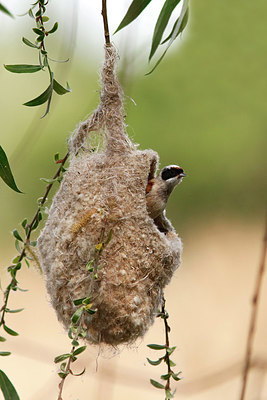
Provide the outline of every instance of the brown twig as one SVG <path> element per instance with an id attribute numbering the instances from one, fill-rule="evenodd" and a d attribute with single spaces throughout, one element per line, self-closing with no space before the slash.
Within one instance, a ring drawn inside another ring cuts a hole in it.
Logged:
<path id="1" fill-rule="evenodd" d="M 265 231 L 263 241 L 263 246 L 261 259 L 257 276 L 255 288 L 252 300 L 252 307 L 250 323 L 248 334 L 247 343 L 246 347 L 245 360 L 243 372 L 243 378 L 241 392 L 240 396 L 240 400 L 244 400 L 247 385 L 248 375 L 249 370 L 251 365 L 251 359 L 253 343 L 254 338 L 255 334 L 258 309 L 260 294 L 263 278 L 265 268 L 265 264 L 267 249 L 267 219 L 266 217 L 265 227 Z"/>
<path id="2" fill-rule="evenodd" d="M 108 0 L 102 0 L 102 11 L 101 13 L 103 18 L 104 30 L 105 41 L 106 45 L 110 45 L 111 44 L 110 41 L 109 29 L 108 22 L 107 14 L 107 10 L 106 1 Z"/>

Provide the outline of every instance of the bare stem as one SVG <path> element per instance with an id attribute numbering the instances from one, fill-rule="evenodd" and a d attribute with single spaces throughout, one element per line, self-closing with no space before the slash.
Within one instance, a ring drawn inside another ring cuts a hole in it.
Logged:
<path id="1" fill-rule="evenodd" d="M 109 29 L 108 22 L 107 14 L 107 10 L 106 1 L 108 0 L 102 0 L 102 14 L 101 12 L 103 19 L 104 29 L 105 41 L 106 45 L 110 45 L 111 44 L 110 41 Z"/>
<path id="2" fill-rule="evenodd" d="M 267 250 L 267 219 L 266 217 L 265 233 L 264 233 L 262 254 L 258 271 L 255 288 L 252 300 L 252 306 L 250 324 L 249 328 L 246 348 L 244 368 L 243 371 L 243 378 L 241 392 L 240 396 L 240 400 L 244 400 L 245 396 L 248 378 L 248 374 L 251 364 L 251 359 L 253 343 L 254 338 L 255 334 L 257 317 L 259 305 L 259 301 L 262 282 L 263 282 L 263 278 L 265 267 L 266 256 Z"/>

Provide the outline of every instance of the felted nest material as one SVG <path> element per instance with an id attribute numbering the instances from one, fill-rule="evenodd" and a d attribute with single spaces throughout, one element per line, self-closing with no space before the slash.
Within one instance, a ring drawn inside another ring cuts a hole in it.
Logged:
<path id="1" fill-rule="evenodd" d="M 70 164 L 51 206 L 48 219 L 38 241 L 41 263 L 46 279 L 47 289 L 59 320 L 68 328 L 73 314 L 77 308 L 73 303 L 75 299 L 92 296 L 92 301 L 96 314 L 86 315 L 84 321 L 87 331 L 87 340 L 91 343 L 104 343 L 112 345 L 134 342 L 138 337 L 142 337 L 153 322 L 163 295 L 163 289 L 170 280 L 175 269 L 179 266 L 182 248 L 181 241 L 170 222 L 163 216 L 164 233 L 160 231 L 148 214 L 146 204 L 146 188 L 148 180 L 155 176 L 158 163 L 158 154 L 151 150 L 139 151 L 126 135 L 123 115 L 122 92 L 114 71 L 114 66 L 117 55 L 113 46 L 105 46 L 105 62 L 102 72 L 101 102 L 98 108 L 88 120 L 80 125 L 70 140 L 69 146 L 71 155 Z M 105 131 L 106 144 L 95 152 L 85 141 L 90 131 Z M 89 262 L 95 259 L 98 245 L 105 240 L 112 230 L 112 237 L 99 256 L 98 262 L 97 279 L 86 268 Z"/>

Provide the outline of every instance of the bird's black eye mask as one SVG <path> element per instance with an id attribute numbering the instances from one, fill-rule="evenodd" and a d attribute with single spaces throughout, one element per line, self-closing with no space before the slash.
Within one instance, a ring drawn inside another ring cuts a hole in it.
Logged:
<path id="1" fill-rule="evenodd" d="M 168 168 L 164 168 L 162 171 L 161 175 L 163 180 L 165 180 L 165 181 L 169 179 L 177 176 L 184 172 L 182 168 L 172 167 Z"/>

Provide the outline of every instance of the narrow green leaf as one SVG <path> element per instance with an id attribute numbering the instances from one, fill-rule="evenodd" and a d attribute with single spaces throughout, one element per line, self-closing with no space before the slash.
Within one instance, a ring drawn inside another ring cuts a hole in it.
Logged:
<path id="1" fill-rule="evenodd" d="M 87 298 L 86 297 L 82 297 L 84 298 L 77 299 L 73 301 L 73 302 L 75 306 L 82 305 L 83 301 Z"/>
<path id="2" fill-rule="evenodd" d="M 171 360 L 169 360 L 169 363 L 171 367 L 177 366 L 176 365 L 176 363 Z"/>
<path id="3" fill-rule="evenodd" d="M 12 263 L 15 264 L 17 264 L 19 262 L 20 256 L 16 256 L 16 257 L 12 259 Z"/>
<path id="4" fill-rule="evenodd" d="M 86 370 L 85 368 L 79 373 L 74 374 L 72 371 L 70 371 L 73 376 L 80 376 L 84 374 Z"/>
<path id="5" fill-rule="evenodd" d="M 16 184 L 10 168 L 8 160 L 6 154 L 1 146 L 0 147 L 0 176 L 3 180 L 10 188 L 19 193 L 22 193 L 18 188 Z"/>
<path id="6" fill-rule="evenodd" d="M 50 71 L 51 77 L 51 81 L 49 89 L 50 91 L 48 99 L 47 104 L 46 110 L 44 114 L 41 118 L 41 119 L 43 118 L 49 113 L 51 101 L 52 100 L 53 86 L 53 78 L 54 80 L 53 76 L 54 76 L 53 72 Z M 46 57 L 45 60 L 47 61 Z"/>
<path id="7" fill-rule="evenodd" d="M 5 69 L 13 73 L 34 73 L 39 71 L 43 68 L 39 65 L 20 64 L 15 64 L 13 65 L 4 65 Z"/>
<path id="8" fill-rule="evenodd" d="M 173 353 L 176 348 L 176 346 L 172 347 L 170 347 L 166 349 L 167 353 L 170 355 Z"/>
<path id="9" fill-rule="evenodd" d="M 148 363 L 154 366 L 156 366 L 160 364 L 162 362 L 163 358 L 161 358 L 155 361 L 153 361 L 148 358 L 147 357 L 147 361 L 150 362 Z"/>
<path id="10" fill-rule="evenodd" d="M 65 88 L 54 79 L 53 82 L 53 88 L 55 92 L 59 95 L 63 95 L 67 93 L 71 92 L 71 90 L 67 82 L 67 87 Z"/>
<path id="11" fill-rule="evenodd" d="M 27 259 L 26 258 L 24 259 L 29 269 L 30 265 Z"/>
<path id="12" fill-rule="evenodd" d="M 0 387 L 1 389 L 5 400 L 20 400 L 15 388 L 6 375 L 1 369 L 0 371 Z"/>
<path id="13" fill-rule="evenodd" d="M 20 249 L 19 241 L 17 240 L 15 240 L 15 247 L 17 251 L 21 254 L 21 247 Z"/>
<path id="14" fill-rule="evenodd" d="M 164 385 L 152 379 L 150 379 L 150 383 L 155 387 L 160 389 L 164 389 L 165 387 Z"/>
<path id="15" fill-rule="evenodd" d="M 4 337 L 0 336 L 0 342 L 5 342 L 6 340 Z"/>
<path id="16" fill-rule="evenodd" d="M 22 37 L 22 40 L 24 44 L 30 47 L 34 48 L 38 48 L 38 46 L 37 46 L 26 38 L 24 37 Z"/>
<path id="17" fill-rule="evenodd" d="M 14 228 L 13 233 L 14 237 L 18 240 L 22 242 L 23 242 L 23 240 L 19 234 L 16 228 L 15 230 Z"/>
<path id="18" fill-rule="evenodd" d="M 178 376 L 183 372 L 179 371 L 181 372 L 175 373 L 173 371 L 172 375 L 171 375 L 174 380 L 177 381 L 182 380 L 180 379 L 183 379 Z"/>
<path id="19" fill-rule="evenodd" d="M 12 309 L 7 309 L 5 310 L 9 313 L 18 313 L 24 310 L 24 308 L 22 308 L 18 309 L 10 310 Z"/>
<path id="20" fill-rule="evenodd" d="M 71 355 L 70 353 L 66 353 L 61 355 L 60 355 L 56 357 L 55 356 L 54 362 L 57 363 L 58 363 L 65 360 L 66 359 L 67 359 L 72 356 Z"/>
<path id="21" fill-rule="evenodd" d="M 159 350 L 166 349 L 166 345 L 150 344 L 149 344 L 146 346 L 154 350 Z"/>
<path id="22" fill-rule="evenodd" d="M 47 31 L 48 34 L 54 33 L 58 28 L 58 24 L 56 21 L 55 23 L 51 30 Z"/>
<path id="23" fill-rule="evenodd" d="M 16 289 L 17 289 L 22 292 L 28 292 L 28 289 L 23 289 L 17 286 Z"/>
<path id="24" fill-rule="evenodd" d="M 73 341 L 72 339 L 72 345 L 76 347 L 79 346 L 79 342 L 78 341 L 74 339 Z"/>
<path id="25" fill-rule="evenodd" d="M 110 241 L 112 239 L 112 235 L 113 233 L 112 229 L 111 229 L 108 234 L 108 236 L 105 242 L 105 245 L 107 245 Z"/>
<path id="26" fill-rule="evenodd" d="M 44 182 L 49 184 L 53 183 L 57 181 L 57 177 L 56 179 L 43 178 L 40 178 L 40 180 Z"/>
<path id="27" fill-rule="evenodd" d="M 44 22 L 48 22 L 49 21 L 49 17 L 45 16 L 42 16 L 42 21 Z"/>
<path id="28" fill-rule="evenodd" d="M 89 305 L 91 303 L 92 297 L 86 297 L 88 298 L 84 298 L 82 302 L 84 305 Z"/>
<path id="29" fill-rule="evenodd" d="M 22 222 L 21 224 L 24 229 L 26 228 L 27 224 L 27 218 L 25 218 Z"/>
<path id="30" fill-rule="evenodd" d="M 178 4 L 181 0 L 166 0 L 163 6 L 157 21 L 156 24 L 153 35 L 152 41 L 151 52 L 150 50 L 149 60 L 151 60 L 161 41 L 162 37 L 167 25 L 173 11 Z"/>
<path id="31" fill-rule="evenodd" d="M 86 308 L 85 310 L 88 314 L 92 315 L 96 313 L 97 311 L 98 310 L 94 310 L 90 308 Z"/>
<path id="32" fill-rule="evenodd" d="M 0 351 L 0 356 L 7 356 L 11 355 L 11 352 L 7 351 Z"/>
<path id="33" fill-rule="evenodd" d="M 85 351 L 87 347 L 88 346 L 82 346 L 80 347 L 73 352 L 73 355 L 76 356 Z"/>
<path id="34" fill-rule="evenodd" d="M 146 7 L 151 1 L 152 0 L 133 0 L 126 14 L 116 30 L 115 33 L 117 32 L 129 24 L 139 16 Z"/>
<path id="35" fill-rule="evenodd" d="M 11 329 L 9 328 L 4 324 L 3 327 L 4 329 L 9 335 L 14 336 L 18 336 L 19 334 Z"/>
<path id="36" fill-rule="evenodd" d="M 26 106 L 31 107 L 38 106 L 45 103 L 49 98 L 50 97 L 52 92 L 51 85 L 51 83 L 46 90 L 39 96 L 23 104 Z"/>
<path id="37" fill-rule="evenodd" d="M 33 33 L 35 33 L 40 36 L 44 36 L 44 31 L 40 29 L 36 28 L 31 29 L 35 32 Z"/>
<path id="38" fill-rule="evenodd" d="M 187 24 L 189 17 L 189 7 L 188 7 L 186 12 L 183 18 L 182 22 L 178 31 L 176 35 L 176 37 L 184 30 Z M 165 44 L 166 42 L 170 40 L 176 28 L 179 21 L 180 16 L 174 24 L 173 28 L 171 32 L 168 37 L 161 42 L 161 45 Z"/>
<path id="39" fill-rule="evenodd" d="M 83 311 L 83 307 L 80 307 L 80 308 L 76 310 L 76 311 L 73 315 L 71 319 L 71 320 L 73 324 L 77 324 L 81 316 Z"/>
<path id="40" fill-rule="evenodd" d="M 65 379 L 69 373 L 67 372 L 59 372 L 58 375 L 61 379 Z"/>
<path id="41" fill-rule="evenodd" d="M 165 399 L 168 400 L 174 398 L 174 394 L 172 394 L 170 389 L 165 389 Z"/>
<path id="42" fill-rule="evenodd" d="M 31 18 L 35 18 L 31 7 L 28 12 L 28 14 Z"/>
<path id="43" fill-rule="evenodd" d="M 4 6 L 0 3 L 0 11 L 10 16 L 10 17 L 14 18 L 13 14 Z"/>
<path id="44" fill-rule="evenodd" d="M 168 380 L 169 379 L 171 375 L 169 374 L 163 374 L 165 375 L 161 375 L 160 378 L 163 380 Z"/>
<path id="45" fill-rule="evenodd" d="M 178 33 L 182 23 L 185 15 L 187 11 L 188 7 L 189 0 L 184 0 L 180 16 L 179 17 L 178 22 L 175 28 L 167 46 L 167 47 L 152 69 L 152 70 L 145 74 L 146 76 L 151 74 L 157 67 L 160 63 L 166 54 L 169 48 L 177 36 L 177 32 Z"/>

